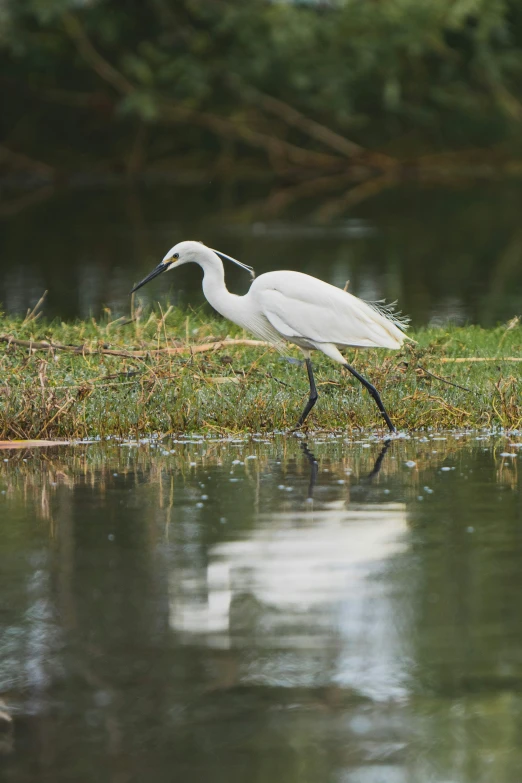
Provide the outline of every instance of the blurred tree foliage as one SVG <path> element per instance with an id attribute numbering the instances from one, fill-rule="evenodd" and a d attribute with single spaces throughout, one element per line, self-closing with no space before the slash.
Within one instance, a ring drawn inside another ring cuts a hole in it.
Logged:
<path id="1" fill-rule="evenodd" d="M 4 107 L 0 120 L 0 161 L 10 157 L 21 166 L 26 158 L 44 160 L 56 170 L 95 165 L 134 171 L 147 167 L 196 169 L 209 165 L 264 170 L 267 164 L 280 173 L 310 168 L 336 169 L 349 158 L 377 165 L 390 158 L 409 159 L 427 154 L 476 148 L 493 148 L 517 156 L 522 122 L 522 4 L 517 0 L 345 0 L 311 3 L 255 0 L 0 0 L 0 77 Z"/>

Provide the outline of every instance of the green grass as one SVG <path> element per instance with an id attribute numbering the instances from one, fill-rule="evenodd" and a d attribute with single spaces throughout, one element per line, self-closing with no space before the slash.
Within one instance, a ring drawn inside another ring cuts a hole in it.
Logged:
<path id="1" fill-rule="evenodd" d="M 212 340 L 250 338 L 228 322 L 203 314 L 183 312 L 170 308 L 165 315 L 155 313 L 132 321 L 58 323 L 29 318 L 24 321 L 0 316 L 0 334 L 21 341 L 47 341 L 69 346 L 69 350 L 31 350 L 28 346 L 0 342 L 0 439 L 51 438 L 74 439 L 109 435 L 124 436 L 149 433 L 275 431 L 294 427 L 307 398 L 308 386 L 305 369 L 286 362 L 274 350 L 262 347 L 233 346 L 191 355 L 188 348 Z M 418 342 L 406 344 L 402 351 L 347 351 L 347 359 L 377 387 L 395 425 L 402 430 L 500 427 L 522 428 L 521 364 L 508 359 L 522 357 L 522 327 L 515 321 L 488 331 L 478 327 L 424 329 L 410 334 Z M 310 429 L 353 431 L 362 428 L 386 431 L 374 402 L 355 379 L 318 352 L 313 359 L 320 398 L 307 423 Z M 149 353 L 167 345 L 182 347 L 184 354 Z M 144 355 L 117 356 L 105 354 L 101 350 L 145 351 Z M 488 357 L 497 361 L 451 363 L 455 358 Z M 428 375 L 427 370 L 469 390 L 461 389 Z M 298 358 L 298 349 L 289 351 Z"/>

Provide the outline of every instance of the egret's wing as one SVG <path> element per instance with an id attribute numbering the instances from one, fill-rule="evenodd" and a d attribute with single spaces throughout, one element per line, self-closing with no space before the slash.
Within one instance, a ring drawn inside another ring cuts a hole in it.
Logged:
<path id="1" fill-rule="evenodd" d="M 357 347 L 378 347 L 399 348 L 406 337 L 396 323 L 373 306 L 342 290 L 304 274 L 293 272 L 280 272 L 265 274 L 265 285 L 255 292 L 264 315 L 276 330 L 287 339 L 302 338 L 314 343 L 329 343 Z"/>

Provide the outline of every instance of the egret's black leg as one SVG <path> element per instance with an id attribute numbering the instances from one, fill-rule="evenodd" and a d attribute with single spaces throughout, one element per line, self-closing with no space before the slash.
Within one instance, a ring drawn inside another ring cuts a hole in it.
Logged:
<path id="1" fill-rule="evenodd" d="M 383 404 L 379 394 L 375 387 L 353 368 L 347 362 L 343 365 L 363 384 L 375 401 L 388 427 L 391 432 L 397 432 Z"/>
<path id="2" fill-rule="evenodd" d="M 296 428 L 300 427 L 304 422 L 317 400 L 318 394 L 315 383 L 311 361 L 308 357 L 305 361 L 307 369 L 310 388 L 310 393 L 308 401 L 301 415 Z"/>

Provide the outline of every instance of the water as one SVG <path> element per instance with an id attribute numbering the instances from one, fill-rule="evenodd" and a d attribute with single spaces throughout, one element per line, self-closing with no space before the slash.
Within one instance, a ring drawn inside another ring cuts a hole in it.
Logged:
<path id="1" fill-rule="evenodd" d="M 2 596 L 0 638 L 0 764 L 6 781 L 234 781 L 329 783 L 518 783 L 522 778 L 522 600 L 521 437 L 468 434 L 399 439 L 388 446 L 370 438 L 346 441 L 342 437 L 203 439 L 93 443 L 62 449 L 0 452 L 0 592 Z"/>
<path id="2" fill-rule="evenodd" d="M 199 239 L 255 266 L 258 274 L 271 269 L 296 269 L 313 274 L 341 287 L 350 280 L 350 291 L 364 298 L 397 300 L 416 325 L 470 322 L 490 326 L 522 313 L 522 235 L 520 225 L 522 189 L 518 183 L 478 183 L 451 188 L 409 184 L 399 187 L 358 205 L 334 221 L 322 222 L 317 214 L 335 194 L 325 194 L 321 201 L 293 204 L 278 214 L 266 213 L 268 193 L 261 187 L 228 184 L 221 186 L 200 182 L 191 186 L 175 184 L 136 189 L 88 189 L 56 192 L 38 201 L 39 193 L 20 196 L 11 210 L 4 209 L 0 235 L 0 302 L 8 313 L 24 313 L 48 290 L 45 314 L 65 318 L 100 316 L 107 307 L 115 317 L 129 312 L 129 289 L 156 265 L 168 249 L 180 239 Z M 176 304 L 198 306 L 203 302 L 199 269 L 185 267 L 167 278 L 162 277 L 139 293 L 145 301 L 168 300 Z M 231 290 L 243 294 L 248 288 L 248 275 L 230 265 L 226 275 Z"/>

